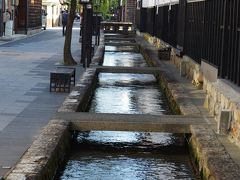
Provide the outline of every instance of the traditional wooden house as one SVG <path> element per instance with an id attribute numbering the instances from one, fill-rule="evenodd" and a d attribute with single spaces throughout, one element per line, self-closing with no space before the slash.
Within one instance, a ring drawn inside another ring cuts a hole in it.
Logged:
<path id="1" fill-rule="evenodd" d="M 37 32 L 41 30 L 42 24 L 41 20 L 42 8 L 42 0 L 19 0 L 19 3 L 15 11 L 15 33 L 28 34 L 32 34 Z"/>

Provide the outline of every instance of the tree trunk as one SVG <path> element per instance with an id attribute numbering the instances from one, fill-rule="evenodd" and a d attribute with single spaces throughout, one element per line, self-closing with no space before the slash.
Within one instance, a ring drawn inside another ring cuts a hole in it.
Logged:
<path id="1" fill-rule="evenodd" d="M 71 0 L 70 12 L 69 13 L 66 29 L 66 33 L 64 47 L 64 65 L 74 65 L 78 63 L 73 59 L 71 51 L 71 47 L 72 33 L 72 29 L 75 16 L 76 4 L 76 0 Z"/>

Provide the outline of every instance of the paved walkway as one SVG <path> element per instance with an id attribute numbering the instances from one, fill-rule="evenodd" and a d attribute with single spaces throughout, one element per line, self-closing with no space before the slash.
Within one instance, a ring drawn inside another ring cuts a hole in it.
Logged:
<path id="1" fill-rule="evenodd" d="M 61 63 L 62 59 L 63 45 L 64 39 L 61 35 L 61 28 L 54 29 L 54 28 L 30 37 L 21 37 L 24 39 L 12 42 L 0 41 L 0 114 L 0 178 L 14 166 L 33 141 L 39 134 L 41 130 L 53 116 L 58 108 L 68 93 L 49 93 L 49 72 L 55 68 L 57 64 Z M 73 32 L 72 52 L 76 60 L 80 60 L 80 46 L 78 42 L 79 33 L 79 29 L 75 28 Z M 77 67 L 77 80 L 84 70 L 79 64 Z"/>

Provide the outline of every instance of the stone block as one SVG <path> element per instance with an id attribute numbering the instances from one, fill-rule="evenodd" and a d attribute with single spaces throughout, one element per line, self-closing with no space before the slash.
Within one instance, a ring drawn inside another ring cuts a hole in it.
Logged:
<path id="1" fill-rule="evenodd" d="M 170 60 L 171 54 L 171 48 L 169 47 L 165 48 L 163 48 L 158 50 L 158 56 L 159 60 Z"/>
<path id="2" fill-rule="evenodd" d="M 209 64 L 204 61 L 201 61 L 201 70 L 203 73 L 204 77 L 210 81 L 211 82 L 215 82 L 217 81 L 218 73 L 218 69 L 215 67 Z"/>
<path id="3" fill-rule="evenodd" d="M 182 60 L 180 63 L 180 76 L 186 76 L 187 74 L 187 67 L 188 61 Z"/>
<path id="4" fill-rule="evenodd" d="M 221 109 L 220 115 L 218 121 L 218 133 L 221 134 L 228 134 L 230 129 L 230 125 L 232 116 L 232 111 L 228 109 L 223 109 L 222 111 Z"/>

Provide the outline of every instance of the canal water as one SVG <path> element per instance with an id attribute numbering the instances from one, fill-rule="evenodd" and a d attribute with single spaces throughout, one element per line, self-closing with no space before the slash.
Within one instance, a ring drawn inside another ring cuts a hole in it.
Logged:
<path id="1" fill-rule="evenodd" d="M 133 67 L 146 67 L 147 65 L 143 57 L 139 52 L 138 54 L 136 47 L 132 46 L 118 46 L 120 47 L 112 46 L 106 46 L 105 50 L 106 50 L 104 57 L 103 67 L 104 66 L 114 66 Z"/>
<path id="2" fill-rule="evenodd" d="M 64 169 L 60 173 L 59 179 L 64 180 L 77 179 L 122 180 L 175 179 L 198 179 L 194 172 L 186 146 L 185 140 L 183 134 L 178 134 L 151 132 L 135 132 L 101 131 L 93 131 L 89 132 L 79 132 L 74 139 L 74 147 Z M 145 74 L 136 74 L 100 73 L 98 77 L 98 83 L 89 108 L 89 112 L 102 113 L 144 114 L 161 115 L 167 115 L 172 114 L 168 105 L 165 97 L 157 84 L 157 80 L 153 75 Z M 141 55 L 134 52 L 129 53 L 116 51 L 115 54 L 112 50 L 105 58 L 104 62 L 106 66 L 147 66 Z"/>
<path id="3" fill-rule="evenodd" d="M 171 114 L 169 106 L 168 108 L 167 100 L 157 85 L 156 79 L 153 75 L 145 74 L 136 74 L 114 73 L 100 73 L 98 85 L 95 91 L 89 111 L 99 113 L 111 113 L 134 114 L 152 114 L 156 115 Z"/>

